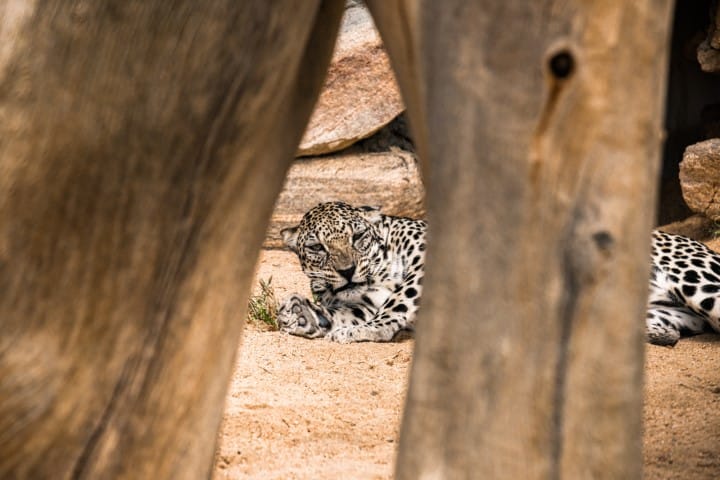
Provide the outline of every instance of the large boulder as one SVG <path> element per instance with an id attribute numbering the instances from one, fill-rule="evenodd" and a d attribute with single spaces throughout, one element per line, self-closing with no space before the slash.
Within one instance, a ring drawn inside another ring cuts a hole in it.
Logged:
<path id="1" fill-rule="evenodd" d="M 355 205 L 371 205 L 381 207 L 383 213 L 416 218 L 423 217 L 425 212 L 423 203 L 424 191 L 415 157 L 412 153 L 394 148 L 388 152 L 343 154 L 295 161 L 289 172 L 283 189 L 276 203 L 264 244 L 264 248 L 279 248 L 284 246 L 279 232 L 283 228 L 297 224 L 308 210 L 322 202 L 339 200 Z"/>
<path id="2" fill-rule="evenodd" d="M 306 156 L 324 154 L 341 150 L 361 139 L 369 137 L 395 118 L 404 108 L 389 60 L 377 31 L 367 10 L 359 4 L 349 3 L 344 16 L 340 32 L 324 87 L 297 152 L 297 156 Z"/>
<path id="3" fill-rule="evenodd" d="M 691 145 L 686 148 L 680 166 L 680 180 L 683 196 L 689 208 L 695 212 L 700 213 L 716 221 L 720 221 L 720 139 L 715 138 Z"/>

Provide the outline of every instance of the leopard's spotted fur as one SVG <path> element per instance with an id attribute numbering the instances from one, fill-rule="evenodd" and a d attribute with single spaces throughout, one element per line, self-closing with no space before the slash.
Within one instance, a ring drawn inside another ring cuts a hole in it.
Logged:
<path id="1" fill-rule="evenodd" d="M 646 323 L 648 341 L 655 344 L 666 345 L 674 345 L 682 336 L 698 334 L 710 328 L 720 333 L 720 256 L 701 243 L 684 236 L 655 231 L 652 238 L 652 266 Z"/>
<path id="2" fill-rule="evenodd" d="M 340 342 L 375 341 L 391 341 L 401 332 L 413 330 L 418 303 L 422 292 L 426 225 L 424 221 L 388 216 L 371 207 L 354 207 L 338 201 L 318 205 L 305 215 L 299 225 L 282 231 L 286 244 L 297 253 L 303 270 L 311 280 L 311 289 L 317 302 L 295 294 L 284 302 L 279 313 L 279 327 L 289 333 L 310 338 L 323 337 Z M 647 340 L 652 344 L 673 345 L 683 336 L 698 334 L 709 329 L 720 332 L 720 256 L 701 243 L 683 236 L 654 231 L 652 238 L 652 267 L 646 321 Z"/>
<path id="3" fill-rule="evenodd" d="M 322 337 L 342 343 L 365 341 L 390 341 L 402 334 L 414 331 L 415 316 L 421 295 L 424 262 L 426 225 L 424 221 L 384 215 L 373 207 L 354 207 L 341 202 L 331 202 L 318 205 L 305 214 L 299 225 L 282 231 L 285 243 L 298 255 L 304 273 L 310 278 L 312 291 L 317 302 L 296 294 L 287 299 L 280 308 L 278 322 L 281 329 L 291 334 L 312 338 Z"/>

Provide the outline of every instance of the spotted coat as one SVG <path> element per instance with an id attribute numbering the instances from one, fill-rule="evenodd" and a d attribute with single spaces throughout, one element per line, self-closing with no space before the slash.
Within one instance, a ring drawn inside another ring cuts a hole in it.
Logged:
<path id="1" fill-rule="evenodd" d="M 646 323 L 647 329 L 647 338 L 650 343 L 662 345 L 673 345 L 683 336 L 701 333 L 709 328 L 720 333 L 720 256 L 701 243 L 684 236 L 654 231 L 652 238 L 652 266 Z"/>
<path id="2" fill-rule="evenodd" d="M 391 341 L 414 331 L 415 317 L 421 295 L 424 264 L 426 223 L 423 221 L 385 215 L 372 207 L 354 207 L 341 202 L 331 202 L 318 205 L 305 214 L 298 226 L 281 231 L 286 245 L 297 254 L 304 273 L 308 276 L 315 301 L 299 295 L 293 295 L 283 302 L 279 311 L 278 322 L 281 329 L 291 334 L 311 338 L 325 337 L 330 340 L 343 343 L 366 341 Z"/>

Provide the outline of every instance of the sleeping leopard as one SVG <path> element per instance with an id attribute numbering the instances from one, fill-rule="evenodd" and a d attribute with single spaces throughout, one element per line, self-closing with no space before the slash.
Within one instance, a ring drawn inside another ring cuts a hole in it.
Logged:
<path id="1" fill-rule="evenodd" d="M 341 202 L 331 202 L 318 205 L 305 214 L 299 225 L 281 231 L 285 244 L 298 255 L 304 273 L 309 277 L 314 301 L 299 295 L 293 295 L 284 302 L 279 310 L 278 321 L 280 329 L 291 334 L 311 338 L 321 337 L 343 343 L 366 341 L 392 341 L 414 330 L 415 318 L 422 291 L 426 225 L 425 221 L 384 215 L 375 207 L 354 207 Z M 709 329 L 720 332 L 720 256 L 702 244 L 683 236 L 656 231 L 652 235 L 652 264 L 646 320 L 646 336 L 649 343 L 674 346 L 681 337 L 701 333 Z"/>
<path id="2" fill-rule="evenodd" d="M 281 234 L 286 245 L 298 255 L 304 273 L 309 277 L 311 290 L 316 302 L 296 294 L 289 297 L 279 309 L 278 322 L 280 329 L 291 334 L 311 338 L 323 337 L 341 343 L 368 341 L 379 342 L 393 341 L 413 334 L 416 313 L 421 295 L 424 266 L 426 221 L 385 215 L 373 207 L 354 207 L 342 202 L 329 202 L 320 204 L 307 212 L 297 227 L 282 229 Z"/>

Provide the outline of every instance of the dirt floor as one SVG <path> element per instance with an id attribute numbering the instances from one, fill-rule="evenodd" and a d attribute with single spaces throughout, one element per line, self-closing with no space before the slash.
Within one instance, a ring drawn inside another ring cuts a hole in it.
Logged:
<path id="1" fill-rule="evenodd" d="M 401 413 L 413 346 L 413 341 L 391 344 L 335 344 L 320 340 L 311 341 L 249 326 L 246 331 L 229 392 L 214 474 L 216 479 L 392 479 Z M 648 346 L 646 360 L 644 460 L 646 479 L 720 479 L 720 336 L 708 334 L 681 341 L 675 348 Z M 264 251 L 261 257 L 257 277 L 271 280 L 279 297 L 295 292 L 307 292 L 307 283 L 293 254 L 279 251 Z"/>

